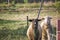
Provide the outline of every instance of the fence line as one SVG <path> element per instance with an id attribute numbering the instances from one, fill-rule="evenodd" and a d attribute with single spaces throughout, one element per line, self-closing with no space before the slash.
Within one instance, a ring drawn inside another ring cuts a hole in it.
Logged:
<path id="1" fill-rule="evenodd" d="M 17 12 L 26 10 L 30 11 L 28 10 L 39 10 L 39 8 L 20 8 L 16 9 L 4 8 L 0 8 L 0 12 L 2 10 L 8 10 L 12 12 Z M 57 11 L 57 9 L 55 8 L 42 8 L 42 10 L 48 10 Z"/>

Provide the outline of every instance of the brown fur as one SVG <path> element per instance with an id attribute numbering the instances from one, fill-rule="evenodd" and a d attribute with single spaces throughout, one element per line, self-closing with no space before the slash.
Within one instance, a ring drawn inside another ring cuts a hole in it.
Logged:
<path id="1" fill-rule="evenodd" d="M 34 32 L 34 25 L 35 27 L 34 22 L 32 22 L 29 27 L 27 31 L 27 36 L 29 40 L 34 40 L 35 33 Z M 38 26 L 39 34 L 39 39 L 38 40 L 42 39 L 41 38 L 41 30 L 40 26 Z"/>
<path id="2" fill-rule="evenodd" d="M 46 16 L 44 21 L 41 23 L 42 31 L 42 40 L 51 40 L 50 33 L 52 33 L 52 29 L 51 22 L 52 17 L 48 16 Z"/>
<path id="3" fill-rule="evenodd" d="M 42 40 L 48 40 L 48 38 L 47 31 L 46 31 L 48 27 L 46 26 L 48 25 L 43 25 L 42 32 Z"/>

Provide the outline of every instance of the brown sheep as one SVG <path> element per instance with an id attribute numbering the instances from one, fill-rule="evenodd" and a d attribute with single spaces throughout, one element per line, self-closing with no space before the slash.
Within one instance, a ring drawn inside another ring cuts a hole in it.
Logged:
<path id="1" fill-rule="evenodd" d="M 34 20 L 33 19 L 27 31 L 27 36 L 29 40 L 37 40 L 33 38 L 36 36 L 35 35 L 34 28 L 35 30 L 36 21 Z M 39 34 L 38 40 L 41 40 L 41 34 L 42 36 L 41 32 L 42 30 L 39 24 L 38 25 L 38 29 L 39 33 L 37 35 Z"/>

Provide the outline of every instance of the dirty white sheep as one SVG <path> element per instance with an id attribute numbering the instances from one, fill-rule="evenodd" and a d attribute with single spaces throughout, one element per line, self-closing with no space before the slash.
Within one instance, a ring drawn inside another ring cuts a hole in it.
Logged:
<path id="1" fill-rule="evenodd" d="M 48 16 L 46 16 L 40 25 L 41 25 L 42 31 L 42 40 L 52 40 L 52 35 L 49 35 L 52 33 L 52 29 L 51 22 L 52 17 Z"/>

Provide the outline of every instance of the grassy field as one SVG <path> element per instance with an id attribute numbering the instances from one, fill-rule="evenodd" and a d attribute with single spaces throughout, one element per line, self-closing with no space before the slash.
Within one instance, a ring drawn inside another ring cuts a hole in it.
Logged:
<path id="1" fill-rule="evenodd" d="M 29 19 L 32 19 L 37 17 L 38 10 L 28 10 L 27 12 L 26 10 L 20 11 L 19 12 L 10 12 L 10 11 L 5 11 L 4 10 L 0 12 L 0 40 L 28 40 L 27 36 L 26 35 L 27 28 L 29 28 L 27 26 L 26 16 L 29 16 Z M 57 11 L 52 11 L 52 10 L 43 10 L 41 11 L 40 18 L 47 16 L 47 15 L 52 16 L 53 19 L 52 19 L 52 25 L 54 29 L 54 33 L 56 35 L 57 20 L 59 15 L 58 14 Z M 21 5 L 18 4 L 15 5 L 18 6 L 17 8 L 20 6 L 21 7 Z M 30 7 L 31 5 L 30 6 L 29 5 L 27 7 Z M 27 4 L 25 5 L 26 6 Z M 24 4 L 23 7 L 24 7 Z M 34 8 L 34 7 L 31 7 Z M 39 4 L 38 4 L 39 5 Z M 1 6 L 1 5 L 0 6 Z M 33 5 L 34 6 L 34 5 Z"/>
<path id="2" fill-rule="evenodd" d="M 9 5 L 5 3 L 0 3 L 0 8 L 4 9 L 2 8 L 8 8 L 8 7 L 12 9 L 21 8 L 39 8 L 41 3 L 19 3 L 15 4 L 9 3 Z M 53 5 L 56 3 L 52 3 L 48 2 L 50 3 L 44 3 L 43 6 L 44 8 L 53 7 L 51 8 L 55 7 Z M 50 5 L 49 6 L 49 4 L 50 4 Z"/>
<path id="3" fill-rule="evenodd" d="M 28 40 L 27 35 L 26 37 L 26 32 L 28 27 L 27 26 L 27 22 L 26 24 L 27 20 L 26 22 L 26 16 L 29 16 L 29 19 L 36 18 L 37 16 L 38 10 L 33 10 L 35 11 L 30 11 L 26 12 L 28 11 L 16 12 L 0 12 L 0 40 Z M 40 15 L 40 17 L 45 17 L 43 16 L 49 15 L 53 17 L 52 22 L 53 27 L 54 25 L 54 33 L 56 36 L 56 28 L 57 22 L 56 24 L 57 16 L 58 16 L 57 12 L 49 10 L 48 11 L 44 10 L 43 10 Z"/>

